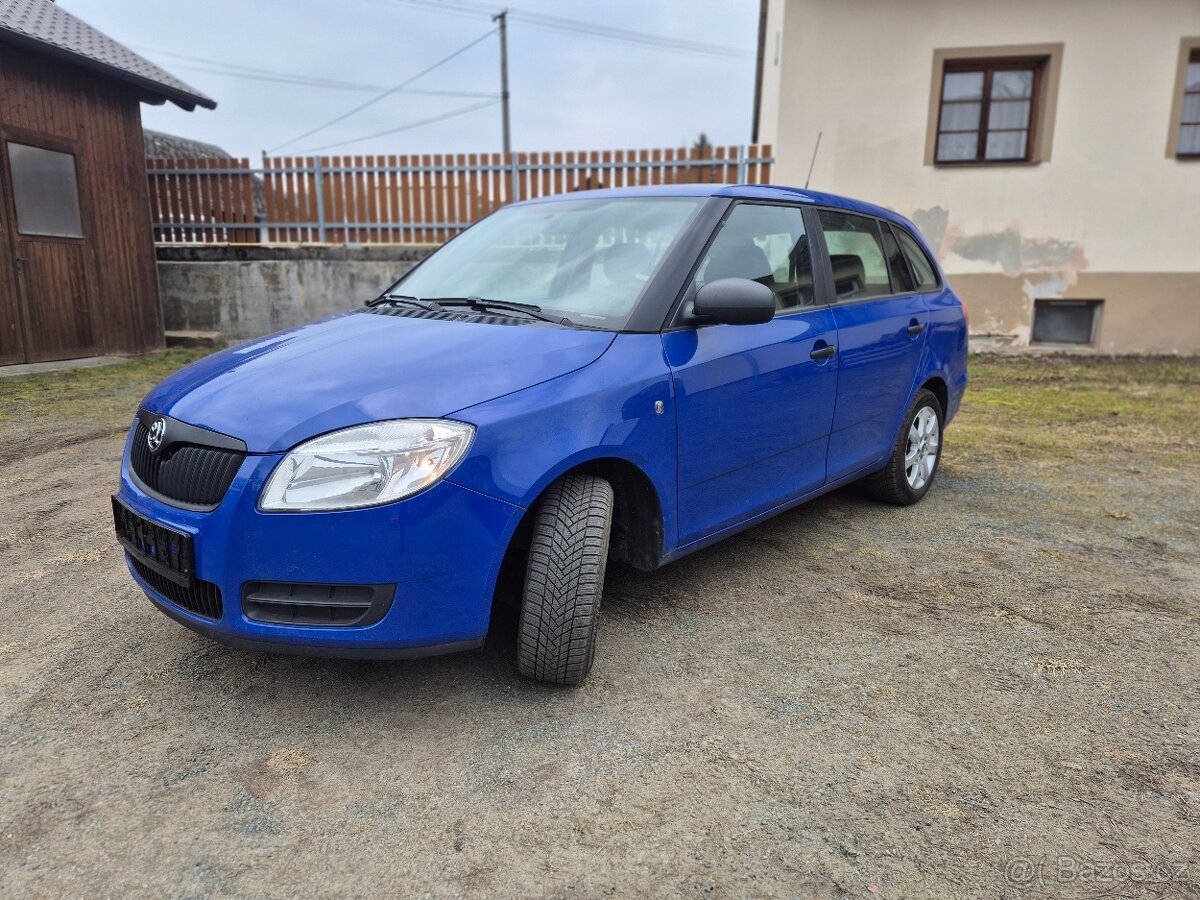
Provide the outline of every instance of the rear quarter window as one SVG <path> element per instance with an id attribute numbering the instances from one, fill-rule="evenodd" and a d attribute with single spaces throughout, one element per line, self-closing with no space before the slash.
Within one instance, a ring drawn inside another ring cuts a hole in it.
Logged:
<path id="1" fill-rule="evenodd" d="M 892 226 L 892 230 L 898 240 L 901 250 L 908 261 L 916 282 L 916 290 L 926 290 L 936 288 L 938 284 L 938 278 L 934 267 L 931 261 L 917 242 L 909 233 L 902 228 Z"/>

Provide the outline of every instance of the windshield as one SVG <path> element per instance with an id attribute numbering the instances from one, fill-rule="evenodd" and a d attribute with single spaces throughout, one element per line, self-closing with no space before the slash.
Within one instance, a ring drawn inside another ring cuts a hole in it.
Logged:
<path id="1" fill-rule="evenodd" d="M 631 315 L 645 286 L 667 250 L 702 201 L 696 198 L 635 198 L 557 201 L 505 208 L 487 217 L 437 251 L 389 291 L 425 300 L 472 297 L 537 305 L 545 312 L 581 325 L 619 330 Z"/>

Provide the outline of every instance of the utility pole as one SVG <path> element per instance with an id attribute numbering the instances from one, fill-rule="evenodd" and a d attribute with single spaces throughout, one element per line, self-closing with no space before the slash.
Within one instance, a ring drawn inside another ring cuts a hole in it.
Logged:
<path id="1" fill-rule="evenodd" d="M 509 100 L 507 41 L 507 20 L 508 10 L 504 10 L 492 17 L 492 21 L 498 22 L 499 41 L 500 45 L 502 118 L 503 151 L 506 155 L 511 153 L 510 119 Z"/>

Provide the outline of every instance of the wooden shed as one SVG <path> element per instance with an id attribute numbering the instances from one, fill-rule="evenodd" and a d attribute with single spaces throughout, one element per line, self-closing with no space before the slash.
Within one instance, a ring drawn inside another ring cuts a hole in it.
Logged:
<path id="1" fill-rule="evenodd" d="M 184 109 L 215 108 L 215 102 L 48 0 L 0 0 L 0 364 L 143 352 L 164 344 L 139 104 L 172 102 Z"/>

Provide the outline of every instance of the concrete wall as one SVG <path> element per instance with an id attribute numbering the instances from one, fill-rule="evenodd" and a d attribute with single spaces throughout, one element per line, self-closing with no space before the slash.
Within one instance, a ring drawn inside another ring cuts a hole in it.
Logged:
<path id="1" fill-rule="evenodd" d="M 158 280 L 166 331 L 215 331 L 230 341 L 251 339 L 359 306 L 374 297 L 430 253 L 433 247 L 371 247 L 355 248 L 299 247 L 258 248 L 213 246 L 209 247 L 158 247 Z"/>
<path id="2" fill-rule="evenodd" d="M 769 0 L 762 96 L 777 103 L 760 114 L 760 139 L 775 144 L 777 182 L 803 185 L 818 133 L 822 136 L 811 187 L 878 202 L 911 218 L 928 238 L 971 311 L 972 331 L 1028 341 L 1034 300 L 1060 297 L 1104 300 L 1095 348 L 1115 352 L 1200 352 L 1200 159 L 1183 159 L 1164 153 L 1176 108 L 1181 41 L 1200 35 L 1200 2 L 1191 0 L 1010 0 L 998 4 L 982 0 Z M 1040 163 L 937 167 L 927 156 L 938 54 L 1015 45 L 1062 45 L 1048 147 Z M 776 39 L 783 46 L 779 65 L 773 65 Z"/>

